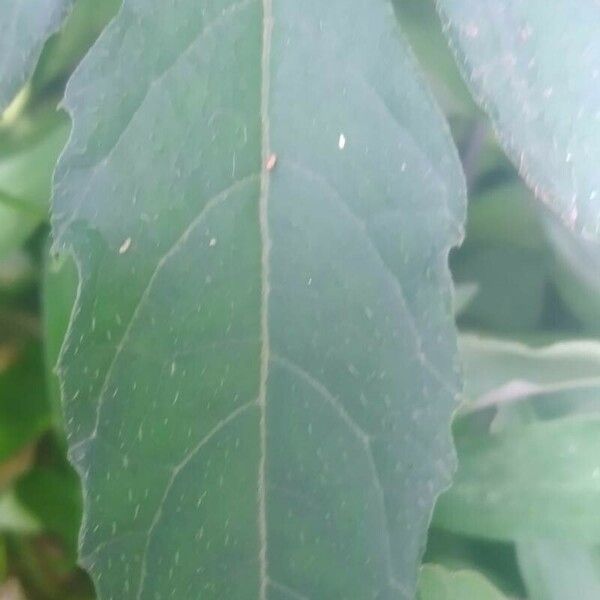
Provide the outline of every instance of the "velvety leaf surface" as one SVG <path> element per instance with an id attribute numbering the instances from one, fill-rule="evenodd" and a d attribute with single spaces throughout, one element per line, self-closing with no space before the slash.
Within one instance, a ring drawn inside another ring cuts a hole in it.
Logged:
<path id="1" fill-rule="evenodd" d="M 418 600 L 501 600 L 505 597 L 496 589 L 481 575 L 475 571 L 464 570 L 452 572 L 438 565 L 425 565 L 421 570 L 421 575 L 419 586 Z"/>
<path id="2" fill-rule="evenodd" d="M 6 107 L 32 74 L 46 40 L 57 31 L 74 0 L 2 0 L 0 7 L 0 112 Z"/>
<path id="3" fill-rule="evenodd" d="M 85 510 L 80 552 L 102 599 L 167 598 L 412 598 L 433 501 L 449 481 L 454 462 L 448 429 L 458 385 L 447 254 L 461 237 L 465 198 L 459 165 L 446 128 L 423 85 L 388 0 L 270 1 L 127 0 L 70 82 L 65 103 L 74 118 L 73 134 L 55 175 L 54 228 L 57 248 L 72 248 L 81 278 L 78 299 L 60 364 L 71 456 L 84 480 Z"/>
<path id="4" fill-rule="evenodd" d="M 474 93 L 493 120 L 503 145 L 540 198 L 549 204 L 568 224 L 588 237 L 600 241 L 600 171 L 597 164 L 600 151 L 600 4 L 590 1 L 577 3 L 575 11 L 572 0 L 555 0 L 550 4 L 545 0 L 437 0 L 449 38 Z"/>

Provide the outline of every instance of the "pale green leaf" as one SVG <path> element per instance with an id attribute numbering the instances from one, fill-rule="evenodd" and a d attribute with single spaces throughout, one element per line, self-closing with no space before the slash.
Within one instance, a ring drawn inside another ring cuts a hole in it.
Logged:
<path id="1" fill-rule="evenodd" d="M 63 114 L 58 114 L 53 110 L 51 115 L 44 114 L 39 120 L 44 124 L 28 124 L 29 129 L 41 129 L 40 133 L 22 136 L 26 139 L 11 139 L 12 131 L 7 129 L 0 129 L 0 258 L 4 258 L 22 244 L 32 232 L 48 216 L 52 172 L 59 154 L 65 143 L 68 133 L 68 123 Z"/>
<path id="2" fill-rule="evenodd" d="M 38 533 L 41 529 L 40 524 L 36 517 L 29 512 L 21 503 L 18 499 L 13 489 L 3 491 L 0 495 L 0 532 L 12 532 L 22 534 L 31 534 Z"/>
<path id="3" fill-rule="evenodd" d="M 505 597 L 490 583 L 481 575 L 475 571 L 464 570 L 456 571 L 450 571 L 438 565 L 424 565 L 421 570 L 418 593 L 418 600 L 503 600 Z"/>
<path id="4" fill-rule="evenodd" d="M 72 248 L 81 278 L 78 300 L 60 363 L 71 455 L 84 479 L 85 508 L 81 555 L 94 576 L 100 598 L 287 598 L 412 598 L 433 500 L 448 483 L 454 462 L 448 429 L 458 386 L 447 254 L 461 237 L 465 187 L 446 127 L 419 77 L 388 0 L 288 0 L 196 1 L 128 0 L 88 55 L 68 86 L 66 104 L 74 119 L 73 134 L 55 175 L 54 230 L 58 248 Z"/>
<path id="5" fill-rule="evenodd" d="M 437 0 L 448 36 L 474 94 L 490 115 L 505 148 L 539 197 L 549 205 L 574 229 L 593 239 L 600 240 L 600 171 L 597 164 L 600 153 L 600 35 L 600 3 L 588 1 L 574 3 L 569 0 L 471 0 Z"/>
<path id="6" fill-rule="evenodd" d="M 459 466 L 452 488 L 441 496 L 436 507 L 435 522 L 448 530 L 481 537 L 504 540 L 541 537 L 552 538 L 566 538 L 593 543 L 600 543 L 600 522 L 598 518 L 598 506 L 600 502 L 600 416 L 586 415 L 532 423 L 490 434 L 464 434 L 456 437 Z"/>

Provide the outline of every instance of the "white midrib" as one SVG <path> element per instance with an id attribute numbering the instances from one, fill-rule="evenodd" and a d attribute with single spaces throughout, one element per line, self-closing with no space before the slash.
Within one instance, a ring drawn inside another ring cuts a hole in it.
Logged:
<path id="1" fill-rule="evenodd" d="M 268 318 L 269 282 L 269 262 L 270 242 L 268 218 L 268 204 L 270 181 L 270 174 L 267 168 L 270 154 L 270 134 L 269 111 L 271 40 L 273 22 L 272 11 L 272 0 L 262 0 L 263 10 L 263 26 L 261 68 L 261 138 L 262 142 L 261 155 L 262 164 L 261 170 L 259 206 L 259 218 L 261 242 L 261 342 L 260 378 L 258 402 L 260 413 L 259 427 L 260 445 L 260 456 L 258 472 L 258 516 L 260 587 L 259 592 L 259 600 L 266 600 L 268 582 L 267 559 L 266 477 L 267 424 L 266 419 L 266 390 L 269 367 L 270 349 Z"/>

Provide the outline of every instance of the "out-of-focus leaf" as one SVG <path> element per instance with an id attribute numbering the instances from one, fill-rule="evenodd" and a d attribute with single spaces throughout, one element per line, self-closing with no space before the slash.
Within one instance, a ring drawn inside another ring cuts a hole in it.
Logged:
<path id="1" fill-rule="evenodd" d="M 468 282 L 477 284 L 478 292 L 461 316 L 461 320 L 469 326 L 507 333 L 535 330 L 539 326 L 544 306 L 544 296 L 547 280 L 547 257 L 542 253 L 499 244 L 491 245 L 473 244 L 453 259 L 453 273 L 458 283 Z"/>
<path id="2" fill-rule="evenodd" d="M 452 46 L 476 97 L 492 118 L 505 148 L 538 195 L 559 214 L 568 225 L 592 239 L 600 239 L 600 170 L 597 165 L 600 154 L 600 120 L 597 115 L 600 101 L 600 3 L 590 1 L 574 3 L 570 0 L 555 0 L 549 4 L 547 0 L 438 0 L 438 5 Z"/>
<path id="3" fill-rule="evenodd" d="M 78 277 L 76 267 L 70 255 L 66 254 L 54 257 L 47 253 L 44 268 L 43 297 L 43 306 L 45 361 L 49 392 L 53 413 L 54 420 L 57 425 L 61 436 L 63 431 L 63 416 L 61 404 L 61 396 L 59 380 L 55 372 L 61 347 L 65 337 L 77 293 Z"/>
<path id="4" fill-rule="evenodd" d="M 448 483 L 454 460 L 448 427 L 458 382 L 447 253 L 460 238 L 464 213 L 464 182 L 448 131 L 423 84 L 387 0 L 225 1 L 202 3 L 128 0 L 86 57 L 68 85 L 65 103 L 73 117 L 73 133 L 55 174 L 54 225 L 57 247 L 73 250 L 82 281 L 60 364 L 72 458 L 83 476 L 86 505 L 81 553 L 94 574 L 100 598 L 130 599 L 157 596 L 228 598 L 284 597 L 289 591 L 316 598 L 414 597 L 419 562 L 434 498 Z"/>
<path id="5" fill-rule="evenodd" d="M 11 489 L 0 493 L 0 531 L 27 534 L 32 534 L 37 533 L 41 530 L 41 526 L 39 522 L 21 503 L 12 489 Z"/>
<path id="6" fill-rule="evenodd" d="M 9 578 L 0 585 L 0 600 L 28 600 L 20 582 L 15 578 Z"/>
<path id="7" fill-rule="evenodd" d="M 532 204 L 532 194 L 524 184 L 517 179 L 513 179 L 487 188 L 473 197 L 469 206 L 467 229 L 467 243 L 501 244 L 512 247 L 533 250 L 546 249 L 546 241 L 537 208 Z"/>
<path id="8" fill-rule="evenodd" d="M 455 315 L 459 315 L 465 311 L 478 293 L 478 286 L 474 283 L 464 283 L 456 286 L 454 298 L 454 311 Z"/>
<path id="9" fill-rule="evenodd" d="M 480 574 L 475 571 L 462 570 L 458 571 L 450 571 L 438 565 L 424 565 L 421 570 L 417 600 L 504 600 L 505 596 L 500 592 Z"/>
<path id="10" fill-rule="evenodd" d="M 593 543 L 600 543 L 600 521 L 598 517 L 598 506 L 600 502 L 600 416 L 587 415 L 533 423 L 491 434 L 456 436 L 459 466 L 452 488 L 442 495 L 436 507 L 435 523 L 451 531 L 493 539 L 510 540 L 539 537 L 556 538 L 561 537 Z"/>
<path id="11" fill-rule="evenodd" d="M 528 597 L 532 600 L 598 600 L 600 596 L 600 551 L 596 548 L 591 548 L 565 540 L 558 540 L 536 539 L 538 540 L 518 541 L 517 548 L 519 565 L 528 590 Z"/>
<path id="12" fill-rule="evenodd" d="M 433 526 L 429 532 L 426 553 L 422 562 L 440 565 L 452 571 L 474 570 L 480 573 L 503 593 L 511 598 L 521 598 L 526 595 L 525 588 L 520 576 L 514 545 L 507 542 L 477 538 L 456 534 Z"/>
<path id="13" fill-rule="evenodd" d="M 31 343 L 22 351 L 17 351 L 16 357 L 12 359 L 10 365 L 0 373 L 0 461 L 6 460 L 14 453 L 36 439 L 50 424 L 50 412 L 44 382 L 44 369 L 39 344 Z"/>
<path id="14" fill-rule="evenodd" d="M 420 62 L 423 66 L 434 90 L 446 114 L 457 113 L 463 117 L 471 117 L 478 111 L 450 53 L 440 25 L 434 2 L 430 0 L 393 0 L 394 7 L 398 15 L 403 30 L 407 36 Z"/>
<path id="15" fill-rule="evenodd" d="M 561 297 L 576 317 L 585 323 L 589 331 L 595 333 L 600 333 L 600 243 L 584 239 L 574 234 L 560 223 L 553 219 L 545 219 L 546 231 L 556 258 L 554 283 Z"/>
<path id="16" fill-rule="evenodd" d="M 74 0 L 2 0 L 0 7 L 0 113 L 8 105 L 32 74 L 46 40 L 59 29 Z"/>
<path id="17" fill-rule="evenodd" d="M 36 448 L 34 443 L 30 443 L 29 445 L 25 446 L 0 463 L 0 490 L 6 489 L 16 480 L 31 468 L 35 460 L 35 452 Z"/>
<path id="18" fill-rule="evenodd" d="M 7 295 L 16 295 L 23 291 L 23 289 L 30 286 L 35 282 L 36 272 L 35 266 L 30 255 L 22 250 L 18 250 L 4 258 L 0 260 L 0 298 Z"/>
<path id="19" fill-rule="evenodd" d="M 494 405 L 500 405 L 531 397 L 559 393 L 569 398 L 573 405 L 581 398 L 587 398 L 590 391 L 597 395 L 596 409 L 600 411 L 600 342 L 579 340 L 562 342 L 539 348 L 530 347 L 520 343 L 463 334 L 458 341 L 464 368 L 466 410 Z"/>
<path id="20" fill-rule="evenodd" d="M 466 242 L 452 257 L 453 274 L 457 283 L 470 282 L 477 284 L 478 294 L 461 315 L 461 324 L 506 333 L 533 331 L 538 327 L 542 319 L 551 264 L 537 212 L 532 205 L 530 192 L 515 179 L 508 182 L 487 187 L 472 197 L 469 207 Z"/>
<path id="21" fill-rule="evenodd" d="M 0 130 L 0 145 L 3 146 L 0 156 L 0 259 L 19 247 L 38 225 L 47 217 L 52 174 L 57 158 L 68 136 L 68 121 L 64 115 L 56 113 L 53 126 L 46 130 L 43 137 L 33 139 L 31 145 L 21 148 L 20 140 L 14 144 L 20 147 L 17 152 L 11 152 L 10 144 L 3 144 L 1 137 L 8 137 L 8 132 Z"/>
<path id="22" fill-rule="evenodd" d="M 69 74 L 80 61 L 121 5 L 121 0 L 77 0 L 74 5 L 60 32 L 49 40 L 40 58 L 33 82 L 33 88 L 42 90 L 48 84 Z"/>
<path id="23" fill-rule="evenodd" d="M 81 517 L 81 494 L 79 480 L 76 474 L 66 465 L 64 469 L 41 467 L 34 468 L 17 482 L 15 489 L 20 505 L 36 518 L 45 532 L 59 536 L 72 560 L 76 557 L 76 546 Z"/>

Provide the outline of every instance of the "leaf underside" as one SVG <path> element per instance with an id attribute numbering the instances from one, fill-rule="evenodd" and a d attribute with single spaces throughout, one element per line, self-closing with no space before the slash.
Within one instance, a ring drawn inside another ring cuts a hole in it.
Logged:
<path id="1" fill-rule="evenodd" d="M 60 27 L 74 0 L 3 0 L 0 9 L 0 112 L 6 107 L 29 78 L 33 72 L 45 42 Z"/>
<path id="2" fill-rule="evenodd" d="M 122 10 L 94 46 L 70 82 L 65 103 L 73 118 L 73 134 L 55 174 L 53 221 L 56 246 L 74 252 L 81 288 L 59 363 L 71 457 L 83 479 L 85 506 L 80 553 L 94 578 L 100 598 L 412 598 L 434 498 L 448 483 L 455 462 L 448 428 L 458 385 L 447 254 L 462 236 L 465 194 L 458 161 L 445 125 L 420 79 L 387 0 L 271 1 L 125 0 Z"/>
<path id="3" fill-rule="evenodd" d="M 474 94 L 492 118 L 504 147 L 538 196 L 554 209 L 567 224 L 590 239 L 600 241 L 600 171 L 597 166 L 600 146 L 600 4 L 593 2 L 578 2 L 575 10 L 571 0 L 557 0 L 551 3 L 551 11 L 546 0 L 437 0 L 448 36 Z"/>

